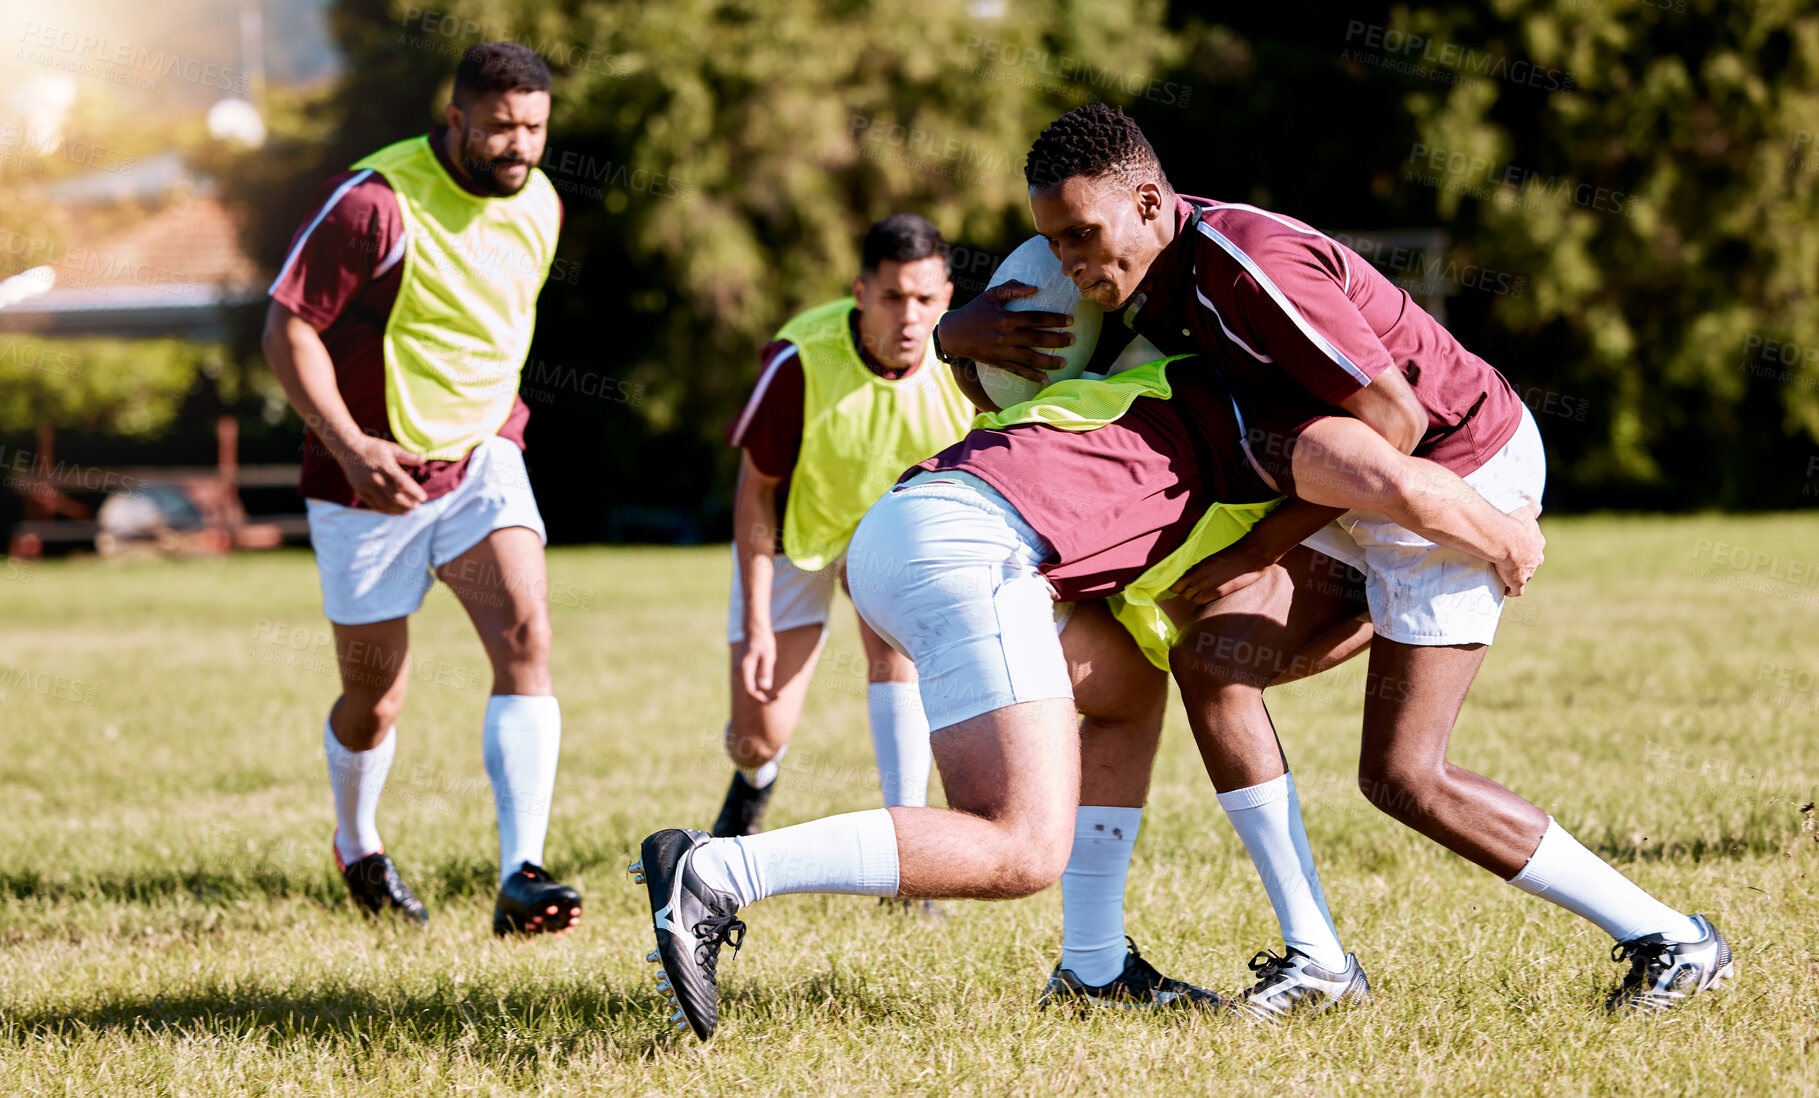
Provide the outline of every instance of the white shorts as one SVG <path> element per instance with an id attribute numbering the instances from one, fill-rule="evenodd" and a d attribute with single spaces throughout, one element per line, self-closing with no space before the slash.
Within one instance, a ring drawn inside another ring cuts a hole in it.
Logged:
<path id="1" fill-rule="evenodd" d="M 546 543 L 546 533 L 519 447 L 495 435 L 476 446 L 462 482 L 452 491 L 398 516 L 312 499 L 306 501 L 311 541 L 317 561 L 326 617 L 337 625 L 361 625 L 404 617 L 419 609 L 434 580 L 433 569 L 467 552 L 495 530 L 516 526 L 530 528 Z"/>
<path id="2" fill-rule="evenodd" d="M 847 551 L 847 584 L 857 611 L 871 628 L 915 664 L 930 728 L 937 731 L 985 713 L 1027 701 L 1073 697 L 1072 684 L 1059 639 L 1053 589 L 1037 570 L 1053 550 L 993 488 L 962 472 L 923 472 L 879 499 L 862 520 Z"/>
<path id="3" fill-rule="evenodd" d="M 836 587 L 841 557 L 817 571 L 804 571 L 781 552 L 774 554 L 773 577 L 771 587 L 771 616 L 773 633 L 811 625 L 822 625 L 825 632 Z M 727 628 L 728 644 L 735 646 L 742 644 L 746 639 L 743 620 L 745 607 L 741 565 L 736 542 L 732 547 L 733 569 Z"/>
<path id="4" fill-rule="evenodd" d="M 1437 545 L 1375 513 L 1350 511 L 1302 543 L 1363 571 L 1370 612 L 1376 635 L 1410 645 L 1492 644 L 1504 601 L 1502 585 L 1492 564 L 1464 552 Z M 1541 439 L 1532 415 L 1524 408 L 1520 426 L 1510 441 L 1477 470 L 1462 478 L 1493 506 L 1506 513 L 1542 499 L 1546 478 L 1546 461 Z"/>

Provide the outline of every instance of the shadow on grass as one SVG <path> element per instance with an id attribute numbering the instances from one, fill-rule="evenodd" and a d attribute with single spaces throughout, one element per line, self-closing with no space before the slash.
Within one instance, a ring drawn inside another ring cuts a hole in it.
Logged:
<path id="1" fill-rule="evenodd" d="M 248 987 L 243 984 L 184 993 L 120 997 L 94 1006 L 9 1012 L 0 1023 L 0 1044 L 17 1045 L 49 1038 L 78 1038 L 107 1033 L 233 1037 L 278 1046 L 301 1040 L 329 1043 L 344 1041 L 362 1046 L 479 1048 L 505 1056 L 533 1055 L 551 1048 L 568 1051 L 601 1041 L 603 1030 L 643 1028 L 636 1023 L 648 1018 L 653 1036 L 664 1014 L 662 996 L 643 988 L 630 995 L 603 985 L 545 984 L 515 988 L 451 988 L 415 997 L 334 986 L 306 990 Z"/>
<path id="2" fill-rule="evenodd" d="M 53 875 L 34 867 L 0 870 L 0 898 L 14 901 L 152 903 L 183 897 L 205 904 L 229 904 L 236 901 L 301 898 L 328 906 L 340 906 L 347 898 L 347 890 L 337 876 L 326 842 L 320 844 L 320 862 L 290 857 L 264 860 L 255 854 L 239 859 L 224 857 L 192 865 L 153 866 L 131 871 L 110 870 Z M 431 905 L 456 897 L 491 896 L 497 887 L 496 862 L 477 856 L 412 864 L 405 856 L 398 859 L 401 873 L 414 892 Z M 572 876 L 623 872 L 626 859 L 615 845 L 566 859 L 561 871 Z"/>
<path id="3" fill-rule="evenodd" d="M 642 980 L 631 992 L 577 982 L 509 988 L 490 987 L 450 988 L 415 996 L 333 986 L 303 991 L 238 985 L 176 994 L 122 996 L 93 1006 L 17 1011 L 0 1015 L 0 1047 L 26 1045 L 35 1041 L 83 1039 L 111 1033 L 150 1037 L 211 1037 L 283 1047 L 301 1041 L 329 1045 L 346 1044 L 362 1052 L 435 1048 L 493 1057 L 529 1069 L 549 1054 L 569 1056 L 605 1045 L 637 1059 L 697 1044 L 693 1035 L 670 1025 L 668 999 Z M 743 1026 L 855 1025 L 918 1013 L 918 1006 L 879 992 L 861 977 L 834 972 L 783 985 L 742 981 L 722 999 L 722 1013 Z"/>

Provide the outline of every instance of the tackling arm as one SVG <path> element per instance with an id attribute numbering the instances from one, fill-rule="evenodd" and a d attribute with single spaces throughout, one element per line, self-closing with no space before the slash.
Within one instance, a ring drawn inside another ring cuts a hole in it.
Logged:
<path id="1" fill-rule="evenodd" d="M 1297 495 L 1316 504 L 1380 513 L 1421 536 L 1488 561 L 1496 568 L 1508 595 L 1518 595 L 1543 559 L 1545 540 L 1536 524 L 1498 511 L 1457 475 L 1435 463 L 1399 453 L 1374 429 L 1349 417 L 1330 417 L 1313 422 L 1301 435 L 1292 458 Z"/>

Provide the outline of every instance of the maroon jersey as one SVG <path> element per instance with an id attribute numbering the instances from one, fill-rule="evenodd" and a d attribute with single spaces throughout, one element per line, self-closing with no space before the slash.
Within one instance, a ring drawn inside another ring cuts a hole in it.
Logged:
<path id="1" fill-rule="evenodd" d="M 990 484 L 1055 548 L 1055 557 L 1041 568 L 1062 601 L 1095 598 L 1116 593 L 1180 546 L 1211 503 L 1255 503 L 1277 497 L 1246 458 L 1233 402 L 1211 368 L 1188 360 L 1170 368 L 1172 399 L 1139 398 L 1116 423 L 1081 433 L 1038 424 L 1022 424 L 1003 429 L 975 429 L 953 446 L 911 470 L 963 470 Z"/>
<path id="2" fill-rule="evenodd" d="M 741 413 L 728 428 L 727 439 L 731 445 L 744 448 L 758 471 L 784 480 L 777 491 L 775 524 L 780 533 L 783 522 L 790 477 L 799 457 L 805 421 L 805 379 L 795 345 L 787 340 L 776 340 L 766 345 L 760 355 L 760 375 Z M 909 377 L 920 364 L 900 371 L 883 365 L 861 349 L 861 358 L 867 368 L 882 379 L 894 381 Z M 861 347 L 856 325 L 859 313 L 855 309 L 851 321 L 855 347 Z"/>
<path id="3" fill-rule="evenodd" d="M 1400 368 L 1427 414 L 1428 429 L 1414 452 L 1463 476 L 1477 469 L 1512 438 L 1522 418 L 1521 400 L 1499 372 L 1463 347 L 1451 334 L 1357 253 L 1298 221 L 1250 206 L 1181 197 L 1177 205 L 1177 236 L 1153 263 L 1144 284 L 1147 297 L 1133 308 L 1133 328 L 1168 354 L 1203 352 L 1222 375 L 1244 413 L 1251 452 L 1285 492 L 1293 492 L 1289 461 L 1295 439 L 1312 420 L 1345 413 L 1337 406 L 1390 367 Z"/>
<path id="4" fill-rule="evenodd" d="M 268 294 L 317 330 L 335 365 L 337 389 L 355 423 L 370 436 L 393 441 L 386 408 L 382 338 L 401 283 L 406 234 L 396 198 L 384 177 L 371 169 L 342 171 L 325 182 L 292 242 L 286 258 Z M 349 506 L 362 506 L 338 464 L 313 429 L 306 432 L 299 492 L 306 497 Z M 469 456 L 451 461 L 432 461 L 405 469 L 433 499 L 452 491 L 465 477 Z M 520 397 L 497 434 L 522 448 L 530 410 Z M 431 133 L 430 143 L 445 171 L 458 181 L 443 152 L 442 128 Z"/>

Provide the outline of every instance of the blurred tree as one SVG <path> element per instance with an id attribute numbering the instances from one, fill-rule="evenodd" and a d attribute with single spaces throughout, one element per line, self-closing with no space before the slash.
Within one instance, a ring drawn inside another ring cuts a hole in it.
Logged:
<path id="1" fill-rule="evenodd" d="M 220 378 L 224 371 L 223 348 L 174 339 L 140 340 L 46 338 L 0 335 L 0 436 L 30 432 L 43 422 L 64 429 L 101 432 L 138 439 L 155 437 L 172 425 L 187 394 L 199 377 Z"/>
<path id="2" fill-rule="evenodd" d="M 1683 0 L 1598 4 L 1569 0 L 1539 8 L 1511 4 L 1400 11 L 1390 26 L 1457 50 L 1424 49 L 1428 64 L 1459 74 L 1459 83 L 1410 92 L 1405 102 L 1427 151 L 1404 171 L 1479 263 L 1528 275 L 1529 293 L 1496 298 L 1487 319 L 1506 358 L 1535 386 L 1530 405 L 1563 396 L 1590 409 L 1590 430 L 1557 432 L 1554 478 L 1569 502 L 1653 506 L 1784 506 L 1800 503 L 1819 425 L 1819 209 L 1819 15 L 1809 5 Z"/>

